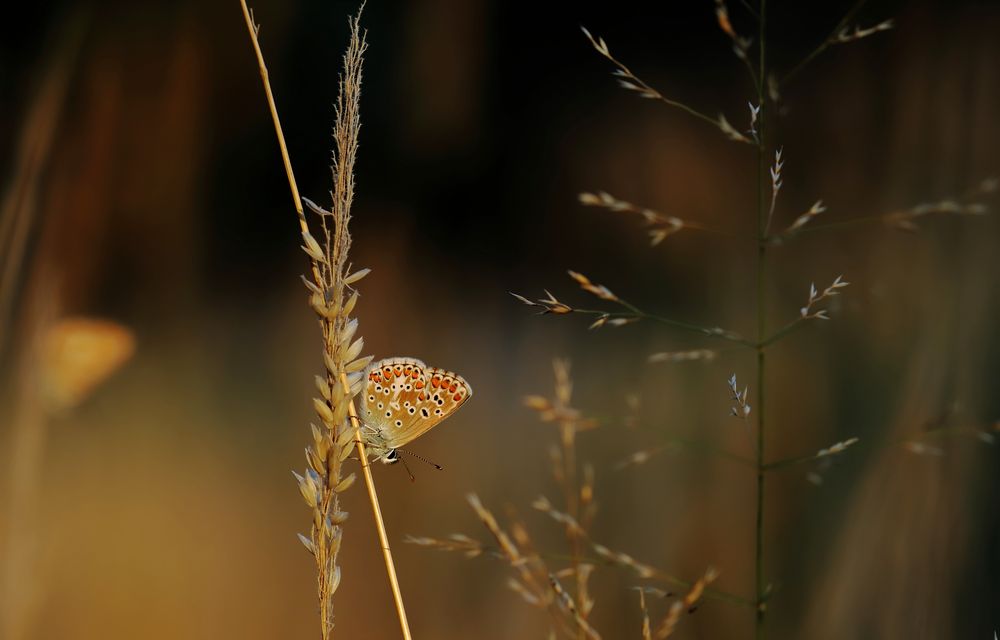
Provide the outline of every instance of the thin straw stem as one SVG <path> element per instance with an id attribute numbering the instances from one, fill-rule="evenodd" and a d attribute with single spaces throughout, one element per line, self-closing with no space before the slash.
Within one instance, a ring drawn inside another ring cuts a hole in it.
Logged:
<path id="1" fill-rule="evenodd" d="M 375 486 L 361 432 L 361 424 L 352 399 L 348 406 L 348 413 L 351 421 L 355 428 L 354 439 L 374 516 L 384 560 L 400 623 L 403 639 L 411 640 L 411 636 L 401 592 L 396 573 L 393 557 L 391 552 Z M 345 373 L 341 375 L 341 383 L 346 393 L 350 394 L 350 387 Z"/>

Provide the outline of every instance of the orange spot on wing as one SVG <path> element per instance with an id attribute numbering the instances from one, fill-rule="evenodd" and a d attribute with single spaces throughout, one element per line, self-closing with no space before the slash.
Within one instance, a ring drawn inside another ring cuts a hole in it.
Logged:
<path id="1" fill-rule="evenodd" d="M 431 384 L 433 388 L 438 388 L 440 384 L 440 379 L 438 376 L 434 376 L 431 381 Z"/>
<path id="2" fill-rule="evenodd" d="M 453 392 L 455 392 L 457 388 L 457 384 L 453 383 L 450 385 L 449 392 L 455 393 Z"/>
<path id="3" fill-rule="evenodd" d="M 426 399 L 426 395 L 422 392 L 418 395 L 418 399 L 419 401 L 423 401 Z"/>
<path id="4" fill-rule="evenodd" d="M 456 393 L 453 397 L 453 399 L 455 402 L 459 402 L 460 401 L 462 396 L 461 395 L 460 393 Z"/>
<path id="5" fill-rule="evenodd" d="M 417 381 L 414 386 L 415 386 L 416 389 L 422 389 L 426 386 L 425 385 L 422 381 Z"/>

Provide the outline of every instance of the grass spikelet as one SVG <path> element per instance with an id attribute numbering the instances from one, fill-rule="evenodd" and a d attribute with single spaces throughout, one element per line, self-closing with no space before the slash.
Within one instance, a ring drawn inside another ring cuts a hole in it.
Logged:
<path id="1" fill-rule="evenodd" d="M 563 588 L 556 575 L 550 573 L 549 578 L 549 582 L 556 596 L 557 601 L 560 607 L 565 610 L 585 636 L 594 640 L 600 640 L 601 636 L 587 621 L 583 614 L 577 608 L 573 598 Z"/>
<path id="2" fill-rule="evenodd" d="M 629 202 L 619 199 L 604 191 L 596 193 L 583 192 L 579 194 L 578 199 L 582 205 L 600 207 L 613 212 L 622 212 L 638 215 L 650 228 L 649 232 L 651 246 L 656 246 L 668 237 L 686 228 L 697 229 L 702 227 L 689 223 L 677 217 L 663 214 L 648 208 L 639 207 Z"/>
<path id="3" fill-rule="evenodd" d="M 702 577 L 697 580 L 683 597 L 671 603 L 668 613 L 657 628 L 656 635 L 657 640 L 663 640 L 671 636 L 685 611 L 691 612 L 704 593 L 707 586 L 717 578 L 718 574 L 714 569 L 709 568 Z"/>
<path id="4" fill-rule="evenodd" d="M 693 116 L 718 128 L 732 140 L 741 142 L 752 143 L 750 139 L 730 127 L 724 126 L 725 118 L 721 117 L 718 121 L 696 110 L 681 102 L 668 98 L 634 74 L 627 66 L 612 55 L 606 42 L 601 37 L 592 35 L 589 30 L 581 25 L 581 30 L 595 50 L 614 65 L 615 69 L 613 74 L 618 80 L 619 86 L 638 95 L 643 98 L 659 101 L 667 105 L 681 110 Z"/>

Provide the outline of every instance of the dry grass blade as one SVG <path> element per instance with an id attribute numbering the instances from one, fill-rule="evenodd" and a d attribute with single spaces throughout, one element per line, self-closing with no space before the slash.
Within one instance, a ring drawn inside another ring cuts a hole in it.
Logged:
<path id="1" fill-rule="evenodd" d="M 12 174 L 6 182 L 0 212 L 0 359 L 9 345 L 8 327 L 15 307 L 23 315 L 27 329 L 17 345 L 18 355 L 14 370 L 7 380 L 15 400 L 8 414 L 2 454 L 4 500 L 0 528 L 0 635 L 7 640 L 20 640 L 32 633 L 31 622 L 41 594 L 35 552 L 40 531 L 36 516 L 41 503 L 40 492 L 45 473 L 48 420 L 38 384 L 40 369 L 44 369 L 44 340 L 47 329 L 58 310 L 57 294 L 44 272 L 36 278 L 42 284 L 20 300 L 15 300 L 20 286 L 33 224 L 39 213 L 39 202 L 62 114 L 67 105 L 66 96 L 87 24 L 79 15 L 73 15 L 55 35 L 50 52 L 39 65 L 35 75 L 40 79 L 37 92 L 24 111 L 26 115 L 10 166 Z"/>
<path id="2" fill-rule="evenodd" d="M 59 43 L 47 60 L 42 63 L 43 73 L 37 93 L 26 111 L 26 120 L 22 125 L 13 166 L 13 172 L 0 205 L 0 356 L 7 343 L 7 329 L 30 235 L 33 220 L 36 215 L 43 173 L 49 161 L 56 132 L 66 102 L 65 98 L 76 57 L 83 40 L 84 22 L 77 16 L 67 22 L 66 26 L 56 39 Z"/>

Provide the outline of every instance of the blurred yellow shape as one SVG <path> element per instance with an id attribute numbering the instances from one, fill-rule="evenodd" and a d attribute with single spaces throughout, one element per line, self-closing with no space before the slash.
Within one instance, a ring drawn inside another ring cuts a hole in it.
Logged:
<path id="1" fill-rule="evenodd" d="M 54 411 L 60 411 L 72 408 L 81 402 L 131 357 L 135 349 L 135 337 L 129 329 L 117 323 L 103 319 L 80 317 L 69 317 L 60 320 L 47 330 L 42 347 L 40 367 L 42 395 L 48 408 Z"/>

